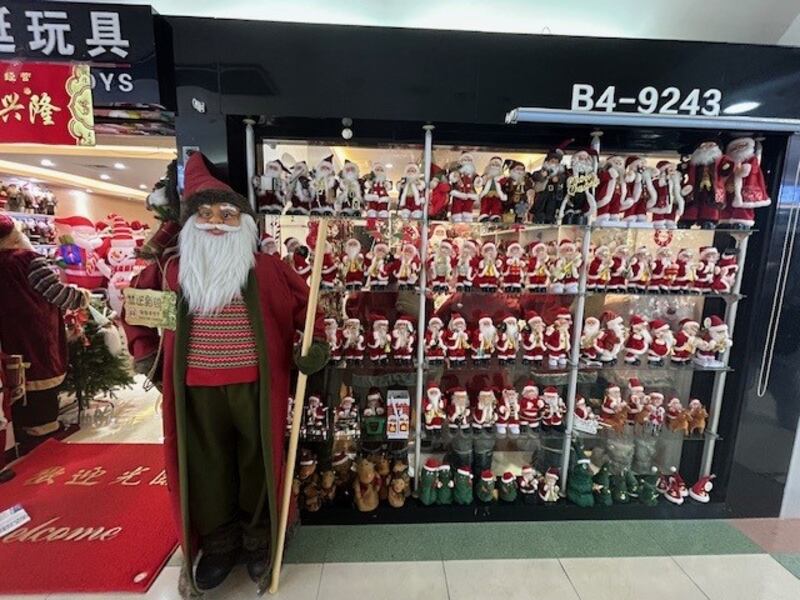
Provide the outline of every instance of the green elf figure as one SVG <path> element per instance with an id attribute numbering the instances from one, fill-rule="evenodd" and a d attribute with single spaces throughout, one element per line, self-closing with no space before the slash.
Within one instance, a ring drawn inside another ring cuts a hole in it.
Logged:
<path id="1" fill-rule="evenodd" d="M 517 486 L 516 479 L 512 473 L 507 471 L 503 475 L 499 484 L 499 496 L 502 501 L 512 503 L 517 499 Z"/>
<path id="2" fill-rule="evenodd" d="M 641 476 L 639 479 L 639 494 L 638 496 L 639 502 L 646 506 L 653 507 L 657 505 L 660 495 L 657 489 L 656 485 L 658 477 L 657 467 L 653 466 L 650 474 Z"/>
<path id="3" fill-rule="evenodd" d="M 614 503 L 619 504 L 625 504 L 629 503 L 630 499 L 626 481 L 624 474 L 613 474 L 611 478 L 612 498 Z"/>
<path id="4" fill-rule="evenodd" d="M 433 505 L 437 499 L 437 489 L 439 462 L 433 458 L 429 458 L 424 465 L 421 474 L 418 493 L 420 502 L 426 506 Z"/>
<path id="5" fill-rule="evenodd" d="M 457 468 L 454 483 L 454 500 L 457 505 L 469 505 L 473 503 L 473 475 L 469 466 L 462 466 Z"/>
<path id="6" fill-rule="evenodd" d="M 598 506 L 611 506 L 613 502 L 611 491 L 610 475 L 608 467 L 605 463 L 593 477 L 593 489 L 595 496 L 595 504 Z"/>
<path id="7" fill-rule="evenodd" d="M 436 494 L 437 496 L 437 504 L 444 505 L 450 505 L 453 503 L 454 489 L 454 483 L 450 464 L 442 464 L 438 469 L 438 478 Z"/>
<path id="8" fill-rule="evenodd" d="M 497 491 L 495 488 L 495 477 L 492 471 L 488 469 L 481 472 L 481 477 L 477 485 L 476 495 L 479 501 L 483 503 L 490 503 L 495 501 L 497 497 Z"/>
<path id="9" fill-rule="evenodd" d="M 587 458 L 579 458 L 572 469 L 567 484 L 567 490 L 566 495 L 569 500 L 578 506 L 586 508 L 594 506 L 595 501 L 593 493 L 593 485 L 592 476 L 590 468 L 590 460 Z"/>

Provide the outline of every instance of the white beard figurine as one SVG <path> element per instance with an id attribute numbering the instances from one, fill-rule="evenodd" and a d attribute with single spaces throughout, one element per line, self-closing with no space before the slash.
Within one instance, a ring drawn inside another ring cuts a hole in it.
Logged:
<path id="1" fill-rule="evenodd" d="M 379 162 L 375 162 L 372 167 L 372 171 L 368 177 L 366 191 L 364 198 L 367 203 L 367 209 L 366 216 L 370 218 L 389 218 L 389 192 L 392 188 L 392 182 L 387 179 L 386 168 L 384 164 Z"/>
<path id="2" fill-rule="evenodd" d="M 420 170 L 419 166 L 414 163 L 409 163 L 404 170 L 404 176 L 398 183 L 398 215 L 404 219 L 421 219 L 423 216 L 423 210 L 425 202 L 425 183 Z"/>
<path id="3" fill-rule="evenodd" d="M 322 215 L 329 216 L 334 214 L 334 209 L 336 202 L 336 194 L 338 183 L 334 173 L 333 162 L 332 164 L 333 157 L 329 156 L 321 160 L 314 171 L 311 186 L 313 192 L 310 212 L 313 215 Z"/>
<path id="4" fill-rule="evenodd" d="M 498 340 L 498 334 L 497 329 L 489 316 L 482 316 L 479 320 L 479 327 L 475 337 L 473 348 L 473 363 L 477 366 L 488 364 L 495 351 Z"/>
<path id="5" fill-rule="evenodd" d="M 277 215 L 282 212 L 287 201 L 287 177 L 289 170 L 285 168 L 280 160 L 273 160 L 266 163 L 264 174 L 253 177 L 253 186 L 256 192 L 256 203 L 258 212 L 265 214 Z"/>
<path id="6" fill-rule="evenodd" d="M 336 212 L 342 216 L 353 217 L 360 217 L 364 200 L 363 191 L 363 182 L 360 176 L 358 166 L 347 159 L 338 179 L 338 192 L 336 198 Z"/>

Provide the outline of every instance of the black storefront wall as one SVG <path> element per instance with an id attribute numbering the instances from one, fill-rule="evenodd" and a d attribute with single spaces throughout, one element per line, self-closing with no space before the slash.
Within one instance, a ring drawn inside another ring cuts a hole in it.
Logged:
<path id="1" fill-rule="evenodd" d="M 636 112 L 644 89 L 654 87 L 659 97 L 657 110 L 662 110 L 673 86 L 683 101 L 696 87 L 701 100 L 718 89 L 720 109 L 742 102 L 758 103 L 747 116 L 800 119 L 800 49 L 759 46 L 391 29 L 166 17 L 174 45 L 178 146 L 199 146 L 214 162 L 228 164 L 230 179 L 241 192 L 245 190 L 244 116 L 260 118 L 258 135 L 343 142 L 338 136 L 342 116 L 354 118 L 355 140 L 422 142 L 421 124 L 436 123 L 435 142 L 541 148 L 570 136 L 588 142 L 589 127 L 503 125 L 506 112 L 519 106 L 571 109 L 575 84 L 593 85 L 596 105 L 609 86 L 615 86 L 616 111 Z M 780 207 L 758 211 L 757 233 L 752 235 L 742 292 L 748 297 L 740 307 L 731 362 L 736 371 L 728 378 L 714 468 L 720 475 L 717 485 L 714 511 L 660 508 L 660 516 L 777 515 L 797 423 L 797 401 L 789 398 L 788 373 L 800 373 L 800 356 L 788 330 L 779 335 L 777 370 L 769 390 L 775 401 L 762 401 L 754 393 L 761 355 L 787 215 L 786 188 L 781 188 L 788 136 L 773 133 L 764 141 L 764 164 L 773 199 L 784 191 Z M 639 152 L 686 149 L 706 136 L 719 136 L 721 132 L 634 127 L 606 128 L 605 147 Z M 700 445 L 686 451 L 682 468 L 696 474 Z M 561 508 L 558 517 L 590 518 Z M 614 511 L 614 516 L 637 518 L 636 511 Z M 757 453 L 766 450 L 778 460 L 758 460 Z M 793 153 L 786 164 L 793 170 L 798 159 Z M 797 308 L 790 299 L 786 311 L 790 317 Z M 796 280 L 800 270 L 796 265 L 789 280 Z"/>

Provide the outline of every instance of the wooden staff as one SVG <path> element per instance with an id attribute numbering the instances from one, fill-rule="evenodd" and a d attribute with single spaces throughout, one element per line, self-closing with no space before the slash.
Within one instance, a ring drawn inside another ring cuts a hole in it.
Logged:
<path id="1" fill-rule="evenodd" d="M 277 545 L 269 590 L 269 594 L 274 594 L 278 591 L 292 491 L 292 487 L 307 380 L 307 374 L 299 371 L 294 398 L 294 407 L 290 437 L 285 470 Z M 319 219 L 319 224 L 317 232 L 310 286 L 301 351 L 301 356 L 305 357 L 311 345 L 315 324 L 323 260 L 327 238 L 327 219 Z"/>

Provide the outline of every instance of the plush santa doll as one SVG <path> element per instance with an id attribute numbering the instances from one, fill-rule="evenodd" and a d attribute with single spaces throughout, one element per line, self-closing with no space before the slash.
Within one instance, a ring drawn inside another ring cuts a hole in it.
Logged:
<path id="1" fill-rule="evenodd" d="M 549 283 L 550 271 L 548 263 L 548 255 L 546 246 L 542 241 L 537 241 L 530 244 L 528 248 L 528 257 L 525 269 L 525 280 L 527 292 L 538 293 L 546 292 Z"/>
<path id="2" fill-rule="evenodd" d="M 574 413 L 575 418 L 585 422 L 590 422 L 597 421 L 598 417 L 594 413 L 591 407 L 586 404 L 586 399 L 579 395 L 576 398 Z"/>
<path id="3" fill-rule="evenodd" d="M 621 388 L 617 385 L 610 385 L 606 388 L 602 404 L 600 418 L 604 423 L 608 423 L 614 420 L 615 416 L 622 407 L 624 403 L 621 394 Z"/>
<path id="4" fill-rule="evenodd" d="M 657 163 L 658 174 L 654 183 L 655 189 L 655 195 L 651 198 L 649 208 L 652 215 L 653 227 L 674 229 L 684 213 L 686 203 L 684 199 L 691 191 L 691 186 L 682 184 L 682 174 L 677 168 L 675 164 L 663 159 Z"/>
<path id="5" fill-rule="evenodd" d="M 524 253 L 522 246 L 517 242 L 512 242 L 508 247 L 504 258 L 502 261 L 502 287 L 504 292 L 511 293 L 518 293 L 522 291 L 522 287 L 525 280 L 527 262 L 523 255 Z"/>
<path id="6" fill-rule="evenodd" d="M 373 162 L 371 172 L 367 178 L 365 189 L 364 198 L 367 203 L 367 207 L 366 216 L 370 218 L 388 218 L 389 214 L 389 203 L 390 201 L 389 192 L 392 188 L 392 182 L 388 180 L 385 165 L 380 162 Z"/>
<path id="7" fill-rule="evenodd" d="M 398 215 L 404 219 L 421 219 L 423 216 L 423 211 L 425 200 L 425 183 L 419 166 L 414 163 L 408 163 L 405 168 L 403 177 L 399 180 L 397 185 L 398 193 Z"/>
<path id="8" fill-rule="evenodd" d="M 360 364 L 364 357 L 365 347 L 365 341 L 361 323 L 359 319 L 352 317 L 345 319 L 343 328 L 341 332 L 342 345 L 341 346 L 343 355 L 347 363 Z"/>
<path id="9" fill-rule="evenodd" d="M 597 351 L 595 347 L 596 340 L 600 333 L 600 321 L 595 317 L 590 316 L 585 319 L 580 341 L 581 347 L 581 358 L 587 366 L 597 366 L 601 364 L 597 359 Z"/>
<path id="10" fill-rule="evenodd" d="M 684 318 L 679 323 L 680 329 L 675 336 L 675 341 L 671 353 L 671 361 L 676 364 L 687 364 L 691 361 L 699 342 L 698 334 L 700 325 L 692 319 Z"/>
<path id="11" fill-rule="evenodd" d="M 587 289 L 593 291 L 599 291 L 604 290 L 609 280 L 612 263 L 608 246 L 604 245 L 600 245 L 595 248 L 587 268 Z"/>
<path id="12" fill-rule="evenodd" d="M 633 315 L 629 320 L 630 331 L 625 344 L 625 362 L 632 365 L 639 365 L 642 358 L 647 356 L 651 339 L 648 321 L 639 315 Z"/>
<path id="13" fill-rule="evenodd" d="M 647 291 L 650 283 L 651 273 L 650 271 L 652 258 L 649 251 L 646 246 L 640 246 L 635 252 L 629 263 L 628 274 L 628 289 L 629 293 L 642 293 Z"/>
<path id="14" fill-rule="evenodd" d="M 612 155 L 607 157 L 599 175 L 599 183 L 596 194 L 597 204 L 597 223 L 602 224 L 617 221 L 623 204 L 626 199 L 625 166 L 625 160 L 622 156 Z"/>
<path id="15" fill-rule="evenodd" d="M 464 365 L 468 354 L 471 353 L 472 346 L 465 319 L 459 314 L 453 312 L 448 325 L 448 334 L 446 340 L 447 349 L 446 354 L 451 367 L 459 367 Z"/>
<path id="16" fill-rule="evenodd" d="M 331 155 L 320 160 L 312 174 L 313 178 L 311 181 L 311 208 L 310 213 L 313 215 L 333 215 L 337 200 L 337 189 L 339 183 L 334 172 L 333 160 L 333 156 Z"/>
<path id="17" fill-rule="evenodd" d="M 551 292 L 556 293 L 575 294 L 578 290 L 578 283 L 582 261 L 581 257 L 574 242 L 569 240 L 564 239 L 559 242 L 558 249 L 558 257 L 551 272 L 550 279 L 551 283 L 550 288 Z"/>
<path id="18" fill-rule="evenodd" d="M 488 221 L 499 222 L 501 218 L 503 210 L 503 205 L 506 201 L 507 197 L 503 189 L 504 183 L 502 174 L 503 170 L 503 159 L 498 156 L 493 156 L 489 161 L 482 178 L 482 183 L 481 190 L 479 194 L 480 208 L 479 221 Z"/>
<path id="19" fill-rule="evenodd" d="M 694 258 L 694 254 L 691 249 L 683 248 L 679 250 L 675 261 L 676 273 L 674 280 L 672 282 L 670 290 L 672 292 L 687 293 L 694 289 L 694 284 L 696 265 Z"/>
<path id="20" fill-rule="evenodd" d="M 544 338 L 546 327 L 544 321 L 540 315 L 534 311 L 531 310 L 526 312 L 526 327 L 522 334 L 521 341 L 523 352 L 523 359 L 522 361 L 524 365 L 541 364 L 547 351 Z"/>
<path id="21" fill-rule="evenodd" d="M 726 252 L 721 258 L 716 267 L 713 281 L 711 285 L 711 289 L 714 293 L 721 294 L 727 294 L 731 293 L 735 283 L 738 270 L 738 264 L 736 254 Z"/>
<path id="22" fill-rule="evenodd" d="M 360 175 L 359 169 L 357 164 L 346 159 L 344 165 L 340 172 L 337 182 L 337 191 L 335 205 L 336 213 L 346 217 L 360 217 L 364 203 L 364 182 Z"/>
<path id="23" fill-rule="evenodd" d="M 342 360 L 343 354 L 343 335 L 335 318 L 328 318 L 324 319 L 325 335 L 330 348 L 330 360 L 333 365 L 335 365 Z"/>
<path id="24" fill-rule="evenodd" d="M 591 224 L 597 213 L 597 204 L 595 198 L 596 189 L 600 182 L 596 172 L 595 161 L 596 153 L 595 149 L 582 149 L 572 154 L 570 170 L 566 180 L 566 193 L 559 209 L 558 223 L 568 225 Z"/>
<path id="25" fill-rule="evenodd" d="M 381 391 L 376 387 L 371 387 L 368 391 L 366 398 L 366 405 L 363 411 L 363 415 L 368 417 L 381 416 L 386 414 L 385 402 Z"/>
<path id="26" fill-rule="evenodd" d="M 311 272 L 311 265 L 308 259 L 310 252 L 308 246 L 303 246 L 297 238 L 293 237 L 289 237 L 284 242 L 286 253 L 284 260 L 291 266 L 293 270 L 305 280 L 307 280 Z"/>
<path id="27" fill-rule="evenodd" d="M 719 359 L 720 355 L 725 353 L 732 345 L 732 341 L 730 338 L 727 325 L 719 316 L 714 315 L 705 318 L 703 323 L 704 329 L 696 343 L 697 347 L 694 361 L 701 366 L 716 368 L 723 367 L 725 363 Z"/>
<path id="28" fill-rule="evenodd" d="M 671 354 L 675 341 L 671 330 L 668 324 L 664 320 L 657 319 L 650 322 L 650 334 L 653 336 L 648 349 L 648 364 L 656 366 L 660 366 L 664 364 L 664 360 Z"/>
<path id="29" fill-rule="evenodd" d="M 263 175 L 254 176 L 252 184 L 256 194 L 256 205 L 259 213 L 276 215 L 282 212 L 287 200 L 287 177 L 289 172 L 280 160 L 273 160 L 266 163 Z"/>
<path id="30" fill-rule="evenodd" d="M 447 408 L 448 422 L 450 429 L 466 429 L 470 428 L 471 414 L 470 404 L 468 394 L 465 388 L 461 387 L 457 387 L 451 390 L 450 401 Z"/>
<path id="31" fill-rule="evenodd" d="M 572 322 L 572 317 L 569 309 L 562 307 L 557 310 L 556 316 L 554 321 L 547 329 L 545 335 L 545 341 L 548 357 L 548 364 L 551 368 L 556 367 L 562 367 L 566 365 L 567 359 L 571 346 L 570 333 L 570 329 Z"/>
<path id="32" fill-rule="evenodd" d="M 688 491 L 689 497 L 696 501 L 704 504 L 710 502 L 710 492 L 713 488 L 713 480 L 715 479 L 715 475 L 711 474 L 711 475 L 701 477 Z"/>
<path id="33" fill-rule="evenodd" d="M 608 291 L 621 292 L 625 292 L 627 288 L 628 266 L 628 260 L 629 250 L 626 245 L 622 244 L 615 248 L 611 260 L 611 264 L 609 270 L 609 277 L 607 287 Z"/>
<path id="34" fill-rule="evenodd" d="M 625 173 L 626 193 L 625 201 L 621 205 L 623 220 L 630 226 L 636 226 L 647 222 L 647 203 L 650 196 L 649 188 L 646 184 L 645 173 L 647 168 L 643 159 L 632 154 L 625 159 Z M 652 185 L 649 176 L 646 181 Z"/>
<path id="35" fill-rule="evenodd" d="M 494 242 L 488 241 L 481 246 L 481 257 L 477 264 L 477 269 L 476 280 L 481 291 L 488 292 L 495 292 L 498 287 L 501 273 L 500 268 L 501 268 L 497 253 L 497 247 Z"/>
<path id="36" fill-rule="evenodd" d="M 354 398 L 350 395 L 343 397 L 335 411 L 335 428 L 337 433 L 337 437 L 348 437 L 358 435 L 359 431 L 358 426 L 359 423 L 360 409 Z"/>
<path id="37" fill-rule="evenodd" d="M 760 207 L 769 206 L 771 202 L 757 155 L 755 139 L 748 137 L 735 138 L 727 144 L 725 154 L 719 164 L 720 176 L 724 182 L 725 204 L 720 217 L 721 223 L 732 228 L 748 229 L 754 225 L 755 209 Z"/>
<path id="38" fill-rule="evenodd" d="M 664 397 L 662 393 L 658 392 L 650 392 L 647 397 L 647 402 L 650 407 L 650 411 L 648 423 L 647 425 L 651 432 L 658 433 L 663 426 L 665 418 L 665 410 L 663 405 Z"/>
<path id="39" fill-rule="evenodd" d="M 630 378 L 628 386 L 628 397 L 626 403 L 628 414 L 627 420 L 628 424 L 635 424 L 638 417 L 644 408 L 645 400 L 644 388 L 638 378 Z"/>
<path id="40" fill-rule="evenodd" d="M 478 260 L 478 247 L 474 240 L 466 239 L 463 243 L 459 252 L 456 264 L 456 291 L 472 291 L 474 282 L 477 273 L 476 268 Z"/>
<path id="41" fill-rule="evenodd" d="M 344 252 L 341 257 L 340 261 L 341 265 L 341 277 L 348 291 L 360 291 L 364 284 L 365 276 L 365 261 L 360 241 L 355 238 L 349 238 L 344 245 Z"/>
<path id="42" fill-rule="evenodd" d="M 388 363 L 389 356 L 392 349 L 391 338 L 389 331 L 389 323 L 385 316 L 381 314 L 374 314 L 370 316 L 371 326 L 371 330 L 368 337 L 366 346 L 370 360 L 373 364 L 380 365 L 384 365 Z"/>
<path id="43" fill-rule="evenodd" d="M 449 211 L 451 186 L 449 182 L 447 173 L 439 166 L 434 163 L 430 164 L 430 195 L 429 218 L 437 220 L 447 220 Z"/>
<path id="44" fill-rule="evenodd" d="M 521 394 L 520 407 L 520 423 L 532 430 L 538 430 L 541 424 L 542 412 L 545 406 L 543 399 L 540 397 L 538 388 L 533 381 L 529 381 L 524 384 Z"/>
<path id="45" fill-rule="evenodd" d="M 432 382 L 427 385 L 426 394 L 423 403 L 423 408 L 424 426 L 426 431 L 434 433 L 441 431 L 446 414 L 446 409 L 444 397 L 438 384 Z"/>
<path id="46" fill-rule="evenodd" d="M 691 156 L 688 166 L 688 184 L 692 188 L 686 200 L 686 208 L 680 220 L 680 225 L 685 228 L 697 223 L 704 229 L 713 229 L 719 220 L 720 208 L 724 206 L 725 200 L 724 178 L 720 176 L 719 169 L 722 153 L 716 142 L 711 139 L 700 144 Z"/>
<path id="47" fill-rule="evenodd" d="M 494 390 L 488 387 L 484 387 L 478 394 L 476 405 L 472 412 L 472 427 L 477 430 L 493 428 L 497 417 L 495 408 L 497 400 Z"/>
<path id="48" fill-rule="evenodd" d="M 434 316 L 429 319 L 427 330 L 425 336 L 425 355 L 429 365 L 436 366 L 443 364 L 447 354 L 447 346 L 443 329 L 443 322 L 439 317 Z"/>
<path id="49" fill-rule="evenodd" d="M 478 321 L 478 328 L 474 333 L 473 337 L 472 358 L 475 365 L 483 365 L 487 364 L 495 352 L 499 338 L 498 332 L 490 316 L 483 314 Z"/>
<path id="50" fill-rule="evenodd" d="M 515 364 L 520 343 L 519 323 L 516 317 L 512 315 L 507 315 L 503 317 L 500 333 L 498 337 L 497 350 L 498 362 L 502 365 L 510 365 Z"/>
<path id="51" fill-rule="evenodd" d="M 695 279 L 693 285 L 693 289 L 699 293 L 707 293 L 711 292 L 713 282 L 719 258 L 719 252 L 714 246 L 706 246 L 699 249 L 699 259 L 695 268 Z"/>
<path id="52" fill-rule="evenodd" d="M 509 433 L 512 435 L 518 435 L 520 431 L 520 406 L 519 395 L 515 389 L 509 385 L 503 389 L 497 409 L 497 416 L 496 429 L 498 434 L 503 435 Z"/>
<path id="53" fill-rule="evenodd" d="M 389 284 L 390 274 L 392 267 L 390 260 L 390 250 L 388 245 L 383 242 L 377 242 L 366 256 L 365 264 L 366 286 L 372 291 L 381 290 L 385 290 Z"/>
<path id="54" fill-rule="evenodd" d="M 603 326 L 595 340 L 596 359 L 601 363 L 605 365 L 613 365 L 616 361 L 620 351 L 621 351 L 625 337 L 625 330 L 622 317 L 612 312 L 608 311 L 602 315 L 602 321 Z"/>
<path id="55" fill-rule="evenodd" d="M 432 253 L 428 261 L 428 268 L 430 287 L 434 293 L 445 293 L 449 292 L 452 279 L 456 269 L 454 257 L 454 249 L 452 244 L 448 239 L 443 239 Z"/>
<path id="56" fill-rule="evenodd" d="M 560 147 L 547 153 L 541 168 L 532 175 L 535 193 L 532 215 L 533 222 L 539 224 L 552 224 L 556 222 L 557 214 L 566 194 L 567 178 L 566 168 L 562 163 L 564 152 Z"/>
<path id="57" fill-rule="evenodd" d="M 415 246 L 411 243 L 404 243 L 401 248 L 399 258 L 395 261 L 393 271 L 394 277 L 398 284 L 398 289 L 403 290 L 411 290 L 416 289 L 421 268 L 421 264 L 419 252 Z"/>
<path id="58" fill-rule="evenodd" d="M 563 426 L 563 419 L 566 412 L 566 407 L 563 399 L 559 396 L 558 391 L 555 387 L 549 386 L 544 389 L 542 397 L 544 404 L 542 419 L 542 425 L 550 429 L 557 429 Z"/>
<path id="59" fill-rule="evenodd" d="M 525 222 L 530 207 L 533 203 L 534 197 L 534 180 L 527 174 L 524 163 L 514 160 L 507 161 L 508 171 L 508 177 L 503 180 L 503 191 L 507 199 L 507 207 L 506 212 L 513 212 L 516 222 Z M 558 205 L 560 202 L 553 209 L 553 217 Z"/>
<path id="60" fill-rule="evenodd" d="M 452 199 L 451 213 L 453 222 L 471 222 L 473 218 L 473 205 L 478 199 L 476 188 L 482 185 L 481 177 L 477 176 L 473 158 L 471 154 L 464 152 L 459 159 L 457 170 L 450 171 L 449 180 L 451 186 L 450 195 Z"/>
<path id="61" fill-rule="evenodd" d="M 655 258 L 650 266 L 651 276 L 649 286 L 650 291 L 665 292 L 670 292 L 672 278 L 670 275 L 673 264 L 673 253 L 671 248 L 667 247 L 662 247 L 657 250 Z"/>
<path id="62" fill-rule="evenodd" d="M 396 319 L 392 332 L 392 345 L 391 343 L 392 352 L 395 362 L 402 364 L 410 364 L 415 346 L 415 338 L 412 318 L 404 315 Z"/>
<path id="63" fill-rule="evenodd" d="M 292 165 L 290 175 L 287 184 L 287 190 L 289 202 L 286 212 L 289 215 L 308 215 L 310 211 L 312 194 L 308 166 L 305 161 L 301 161 Z"/>

